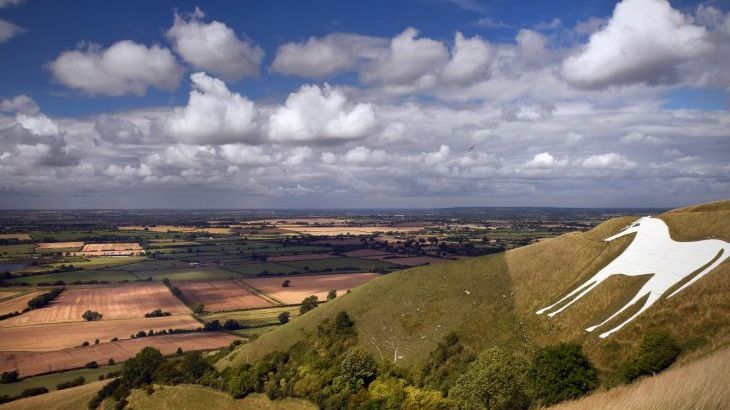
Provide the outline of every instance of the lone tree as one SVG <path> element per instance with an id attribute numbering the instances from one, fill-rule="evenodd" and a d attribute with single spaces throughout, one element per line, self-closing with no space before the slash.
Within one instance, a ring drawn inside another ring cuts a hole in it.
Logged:
<path id="1" fill-rule="evenodd" d="M 82 314 L 82 318 L 88 321 L 96 321 L 101 319 L 103 315 L 100 313 L 95 311 L 87 310 Z"/>
<path id="2" fill-rule="evenodd" d="M 281 286 L 287 288 L 285 287 L 290 287 L 290 281 L 291 280 L 287 279 L 282 282 Z"/>
<path id="3" fill-rule="evenodd" d="M 337 297 L 337 293 L 335 289 L 330 289 L 327 295 L 327 301 L 335 299 Z"/>
<path id="4" fill-rule="evenodd" d="M 201 314 L 204 310 L 204 305 L 200 303 L 194 303 L 191 307 L 193 312 L 197 314 Z"/>
<path id="5" fill-rule="evenodd" d="M 288 312 L 281 312 L 278 316 L 278 320 L 281 324 L 285 324 L 289 322 L 290 317 L 290 313 Z"/>
<path id="6" fill-rule="evenodd" d="M 303 314 L 317 307 L 317 300 L 318 302 L 317 296 L 313 295 L 306 297 L 302 302 L 300 309 L 300 314 Z"/>

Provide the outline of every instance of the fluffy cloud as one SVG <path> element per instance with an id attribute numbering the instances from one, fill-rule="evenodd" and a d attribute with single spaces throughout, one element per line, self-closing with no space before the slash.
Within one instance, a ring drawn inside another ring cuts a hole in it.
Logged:
<path id="1" fill-rule="evenodd" d="M 0 20 L 0 44 L 8 41 L 12 38 L 24 32 L 26 30 L 16 25 L 11 22 L 1 19 Z"/>
<path id="2" fill-rule="evenodd" d="M 592 155 L 584 160 L 582 163 L 582 167 L 593 169 L 608 169 L 625 170 L 634 168 L 638 165 L 636 163 L 617 153 L 605 153 L 607 154 Z"/>
<path id="3" fill-rule="evenodd" d="M 101 138 L 113 143 L 141 143 L 143 139 L 143 135 L 140 129 L 132 122 L 123 118 L 106 115 L 101 115 L 96 121 L 94 128 Z"/>
<path id="4" fill-rule="evenodd" d="M 544 152 L 535 155 L 532 159 L 525 163 L 525 167 L 530 168 L 545 168 L 562 167 L 568 164 L 568 159 L 558 160 L 552 155 L 548 152 Z"/>
<path id="5" fill-rule="evenodd" d="M 326 84 L 323 89 L 316 85 L 304 85 L 298 91 L 289 95 L 284 106 L 279 107 L 271 116 L 269 120 L 269 134 L 272 140 L 279 141 L 340 140 L 361 138 L 376 127 L 376 119 L 372 106 L 367 103 L 350 104 L 343 92 Z"/>
<path id="6" fill-rule="evenodd" d="M 230 91 L 224 82 L 219 79 L 211 77 L 201 72 L 191 74 L 192 88 L 187 106 L 179 108 L 165 119 L 162 127 L 165 133 L 185 142 L 192 143 L 223 143 L 255 138 L 254 132 L 256 128 L 256 109 L 253 102 L 241 95 Z"/>
<path id="7" fill-rule="evenodd" d="M 449 60 L 449 53 L 444 44 L 438 41 L 426 38 L 416 38 L 418 31 L 413 28 L 409 28 L 391 40 L 388 50 L 376 58 L 361 74 L 362 79 L 367 83 L 388 84 L 409 84 L 421 81 L 429 81 L 434 66 L 443 66 Z"/>
<path id="8" fill-rule="evenodd" d="M 633 131 L 620 139 L 621 142 L 627 144 L 639 144 L 660 145 L 666 142 L 666 139 L 649 135 L 637 131 Z"/>
<path id="9" fill-rule="evenodd" d="M 148 87 L 169 90 L 175 89 L 179 83 L 183 70 L 177 63 L 171 51 L 157 45 L 149 47 L 127 40 L 115 43 L 106 49 L 92 43 L 86 49 L 62 52 L 57 59 L 49 63 L 48 66 L 56 80 L 66 86 L 90 94 L 117 96 L 127 94 L 144 95 Z"/>
<path id="10" fill-rule="evenodd" d="M 333 33 L 321 38 L 311 37 L 305 42 L 292 42 L 281 45 L 278 49 L 272 67 L 274 71 L 284 74 L 315 78 L 322 77 L 354 69 L 364 61 L 374 59 L 388 44 L 385 39 L 346 33 Z"/>
<path id="11" fill-rule="evenodd" d="M 676 82 L 678 74 L 678 66 L 708 51 L 710 47 L 706 29 L 693 23 L 691 18 L 672 8 L 667 0 L 624 0 L 616 6 L 613 15 L 605 27 L 591 35 L 589 42 L 579 53 L 566 59 L 562 68 L 562 74 L 571 83 L 580 87 L 595 88 L 636 83 L 658 84 Z"/>
<path id="12" fill-rule="evenodd" d="M 167 33 L 167 37 L 172 43 L 176 52 L 195 68 L 205 70 L 230 81 L 237 80 L 246 76 L 257 76 L 259 72 L 259 66 L 264 56 L 264 52 L 262 48 L 248 41 L 239 38 L 234 31 L 223 23 L 215 21 L 205 24 L 202 20 L 205 14 L 198 7 L 187 19 L 179 14 L 175 15 L 174 23 Z"/>
<path id="13" fill-rule="evenodd" d="M 466 84 L 479 80 L 485 79 L 489 76 L 490 52 L 489 44 L 484 40 L 477 36 L 470 38 L 466 38 L 458 31 L 455 37 L 455 43 L 451 53 L 451 58 L 441 72 L 441 76 L 447 83 Z"/>
<path id="14" fill-rule="evenodd" d="M 0 101 L 0 111 L 13 112 L 13 113 L 17 112 L 25 114 L 34 114 L 39 112 L 39 108 L 35 101 L 31 98 L 25 95 L 19 95 L 10 99 Z"/>

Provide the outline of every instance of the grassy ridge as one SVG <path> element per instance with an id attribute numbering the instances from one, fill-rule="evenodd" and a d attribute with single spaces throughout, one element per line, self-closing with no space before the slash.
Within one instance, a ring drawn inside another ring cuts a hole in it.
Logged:
<path id="1" fill-rule="evenodd" d="M 560 298 L 621 253 L 633 238 L 626 236 L 611 242 L 602 241 L 637 218 L 631 217 L 610 219 L 587 233 L 572 233 L 500 254 L 399 271 L 377 279 L 278 328 L 243 346 L 219 362 L 218 368 L 253 361 L 274 350 L 285 350 L 318 324 L 325 317 L 333 317 L 339 310 L 346 310 L 357 322 L 359 343 L 376 356 L 410 366 L 419 363 L 448 331 L 456 331 L 466 347 L 476 351 L 495 345 L 523 351 L 562 341 L 578 341 L 601 370 L 610 371 L 634 348 L 647 330 L 658 327 L 667 330 L 699 354 L 721 348 L 730 340 L 730 274 L 730 262 L 726 262 L 696 284 L 670 299 L 660 301 L 621 331 L 604 340 L 582 330 L 611 313 L 628 301 L 648 277 L 615 276 L 557 316 L 551 318 L 533 313 Z M 709 206 L 669 212 L 659 216 L 668 224 L 675 240 L 691 240 L 730 237 L 730 201 Z"/>

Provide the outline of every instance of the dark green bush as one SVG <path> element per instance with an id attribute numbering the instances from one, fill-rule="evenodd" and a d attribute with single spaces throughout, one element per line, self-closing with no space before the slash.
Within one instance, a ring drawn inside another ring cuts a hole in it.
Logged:
<path id="1" fill-rule="evenodd" d="M 1 373 L 3 374 L 0 374 L 0 383 L 10 383 L 17 382 L 19 378 L 19 374 L 17 370 L 13 370 L 11 371 L 6 371 Z"/>
<path id="2" fill-rule="evenodd" d="M 646 334 L 634 354 L 617 369 L 618 381 L 625 383 L 629 383 L 640 377 L 658 373 L 669 367 L 676 359 L 681 351 L 680 347 L 676 340 L 670 335 L 663 332 L 655 331 Z"/>
<path id="3" fill-rule="evenodd" d="M 300 314 L 303 314 L 307 312 L 312 310 L 317 307 L 317 296 L 313 295 L 308 297 L 304 298 L 300 307 Z"/>
<path id="4" fill-rule="evenodd" d="M 529 373 L 531 394 L 538 405 L 548 405 L 567 400 L 578 398 L 595 389 L 598 385 L 597 371 L 582 351 L 581 346 L 575 343 L 560 343 L 560 344 L 543 348 L 537 351 L 533 359 Z"/>

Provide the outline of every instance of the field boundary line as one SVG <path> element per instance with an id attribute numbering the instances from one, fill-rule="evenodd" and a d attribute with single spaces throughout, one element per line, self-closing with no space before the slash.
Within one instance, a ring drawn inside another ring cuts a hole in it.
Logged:
<path id="1" fill-rule="evenodd" d="M 281 301 L 268 293 L 260 290 L 247 283 L 241 279 L 233 279 L 249 290 L 253 293 L 274 304 L 274 306 L 284 306 L 285 304 Z"/>

